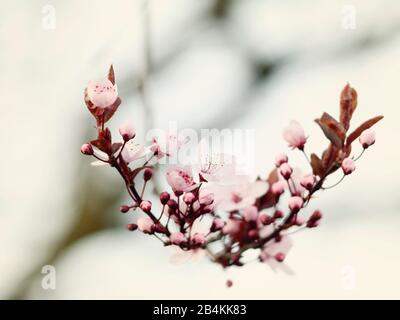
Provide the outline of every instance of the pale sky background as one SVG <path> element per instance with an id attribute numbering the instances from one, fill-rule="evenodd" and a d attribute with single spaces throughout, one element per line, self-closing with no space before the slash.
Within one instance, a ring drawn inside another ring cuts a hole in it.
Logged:
<path id="1" fill-rule="evenodd" d="M 83 90 L 89 80 L 103 77 L 113 62 L 123 104 L 110 125 L 114 131 L 125 118 L 132 117 L 140 137 L 145 135 L 144 112 L 137 94 L 137 82 L 144 69 L 143 30 L 143 1 L 82 1 L 2 0 L 0 15 L 0 84 L 1 110 L 0 142 L 2 147 L 0 173 L 0 298 L 63 299 L 117 298 L 128 299 L 183 299 L 200 298 L 217 299 L 338 298 L 400 298 L 400 252 L 399 149 L 397 140 L 399 136 L 400 4 L 395 0 L 346 1 L 244 0 L 219 1 L 209 0 L 150 0 L 151 44 L 154 61 L 154 73 L 150 75 L 150 98 L 154 114 L 154 128 L 166 127 L 171 119 L 184 128 L 234 128 L 255 130 L 255 175 L 270 172 L 275 154 L 287 150 L 281 135 L 282 128 L 292 119 L 300 120 L 310 138 L 307 148 L 320 153 L 327 144 L 313 119 L 326 111 L 337 117 L 340 91 L 348 81 L 359 93 L 359 105 L 353 121 L 354 126 L 375 115 L 383 114 L 386 118 L 376 126 L 377 142 L 358 163 L 356 172 L 335 189 L 320 194 L 310 207 L 322 209 L 324 216 L 321 227 L 294 235 L 295 244 L 287 260 L 295 275 L 275 274 L 267 265 L 257 264 L 226 271 L 206 260 L 177 266 L 168 263 L 172 251 L 161 247 L 155 239 L 127 231 L 123 226 L 133 218 L 120 215 L 117 207 L 126 200 L 118 177 L 106 168 L 94 168 L 79 152 L 80 145 L 94 134 L 93 122 L 82 101 Z M 57 290 L 43 290 L 40 284 L 42 266 L 55 265 L 57 277 Z M 355 14 L 355 28 L 345 29 L 342 22 L 348 12 Z M 291 159 L 303 165 L 302 154 L 290 153 Z M 227 278 L 234 280 L 233 288 L 224 287 Z"/>

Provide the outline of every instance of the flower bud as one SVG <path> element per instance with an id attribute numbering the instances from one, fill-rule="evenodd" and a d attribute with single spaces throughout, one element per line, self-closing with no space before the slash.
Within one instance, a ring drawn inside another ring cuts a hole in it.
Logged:
<path id="1" fill-rule="evenodd" d="M 140 203 L 140 208 L 142 211 L 146 213 L 150 213 L 152 208 L 152 203 L 149 201 L 145 200 Z"/>
<path id="2" fill-rule="evenodd" d="M 226 285 L 228 288 L 232 287 L 233 283 L 232 280 L 228 280 L 226 281 Z"/>
<path id="3" fill-rule="evenodd" d="M 215 218 L 213 221 L 212 225 L 210 229 L 211 232 L 214 232 L 220 230 L 224 227 L 225 223 L 224 222 L 221 218 Z"/>
<path id="4" fill-rule="evenodd" d="M 142 217 L 138 218 L 137 223 L 138 229 L 144 233 L 153 233 L 153 230 L 154 224 L 153 220 L 146 216 L 147 217 Z"/>
<path id="5" fill-rule="evenodd" d="M 275 158 L 275 165 L 278 169 L 283 163 L 287 163 L 288 161 L 288 156 L 286 154 L 280 153 L 282 154 L 278 154 Z"/>
<path id="6" fill-rule="evenodd" d="M 127 121 L 119 127 L 119 132 L 124 140 L 124 141 L 128 141 L 134 138 L 136 133 L 135 129 L 132 122 L 131 121 Z"/>
<path id="7" fill-rule="evenodd" d="M 296 121 L 291 121 L 289 126 L 288 127 L 284 129 L 283 134 L 284 139 L 288 142 L 289 146 L 290 147 L 294 149 L 297 148 L 300 150 L 304 150 L 304 146 L 307 140 L 304 130 L 300 124 Z"/>
<path id="8" fill-rule="evenodd" d="M 174 199 L 169 199 L 171 200 L 168 200 L 167 204 L 169 208 L 173 209 L 177 209 L 178 208 L 178 204 L 177 203 Z"/>
<path id="9" fill-rule="evenodd" d="M 351 158 L 345 158 L 342 162 L 341 167 L 345 175 L 351 174 L 355 169 L 356 168 L 355 163 Z"/>
<path id="10" fill-rule="evenodd" d="M 90 144 L 86 143 L 82 145 L 80 151 L 81 149 L 81 153 L 87 155 L 93 155 L 94 152 L 92 146 Z"/>
<path id="11" fill-rule="evenodd" d="M 274 195 L 278 196 L 284 193 L 285 189 L 285 182 L 281 181 L 280 181 L 273 183 L 271 187 L 271 190 Z"/>
<path id="12" fill-rule="evenodd" d="M 250 221 L 254 221 L 256 220 L 258 215 L 258 211 L 257 207 L 253 206 L 251 206 L 244 209 L 243 210 L 242 215 L 245 221 L 250 222 Z"/>
<path id="13" fill-rule="evenodd" d="M 375 143 L 375 133 L 372 129 L 368 129 L 364 131 L 361 133 L 359 140 L 364 149 L 368 149 L 367 148 Z"/>
<path id="14" fill-rule="evenodd" d="M 196 197 L 192 192 L 189 192 L 185 193 L 183 197 L 183 201 L 187 204 L 189 204 L 193 203 L 196 198 Z"/>
<path id="15" fill-rule="evenodd" d="M 294 196 L 289 199 L 289 203 L 288 204 L 289 208 L 292 212 L 296 213 L 302 208 L 303 204 L 303 200 L 302 198 L 298 196 Z"/>
<path id="16" fill-rule="evenodd" d="M 257 239 L 259 237 L 259 233 L 257 229 L 251 229 L 248 233 L 248 237 L 252 239 Z"/>
<path id="17" fill-rule="evenodd" d="M 285 254 L 281 252 L 277 253 L 275 256 L 275 260 L 279 262 L 283 262 L 285 259 Z"/>
<path id="18" fill-rule="evenodd" d="M 123 213 L 127 213 L 129 211 L 130 207 L 126 205 L 122 205 L 121 207 L 120 205 L 120 212 Z"/>
<path id="19" fill-rule="evenodd" d="M 280 172 L 283 177 L 287 180 L 291 177 L 293 170 L 289 164 L 287 163 L 283 163 L 280 167 Z"/>
<path id="20" fill-rule="evenodd" d="M 153 226 L 153 231 L 156 233 L 160 233 L 164 234 L 166 231 L 166 229 L 162 224 L 158 223 Z"/>
<path id="21" fill-rule="evenodd" d="M 259 221 L 264 225 L 268 225 L 272 223 L 273 221 L 273 220 L 270 216 L 263 214 L 259 216 Z"/>
<path id="22" fill-rule="evenodd" d="M 183 233 L 179 232 L 175 232 L 177 233 L 172 233 L 170 236 L 170 240 L 172 244 L 177 245 L 179 245 L 187 241 Z"/>
<path id="23" fill-rule="evenodd" d="M 304 187 L 305 189 L 310 190 L 314 187 L 316 180 L 316 179 L 315 175 L 311 174 L 310 174 L 303 176 L 300 181 L 300 185 Z"/>
<path id="24" fill-rule="evenodd" d="M 307 227 L 309 228 L 313 228 L 318 226 L 319 222 L 320 221 L 322 217 L 322 213 L 318 210 L 317 210 L 313 212 L 313 213 L 310 217 L 307 222 Z"/>
<path id="25" fill-rule="evenodd" d="M 273 219 L 280 219 L 284 217 L 284 213 L 280 210 L 277 210 L 274 212 Z"/>
<path id="26" fill-rule="evenodd" d="M 204 235 L 199 233 L 195 233 L 192 237 L 192 240 L 195 245 L 203 245 L 205 242 L 205 237 Z"/>
<path id="27" fill-rule="evenodd" d="M 127 224 L 127 229 L 130 231 L 135 231 L 138 227 L 138 225 L 136 224 L 131 223 L 133 224 Z"/>
<path id="28" fill-rule="evenodd" d="M 147 181 L 151 179 L 153 175 L 153 169 L 149 168 L 146 168 L 144 171 L 143 177 L 144 181 Z"/>
<path id="29" fill-rule="evenodd" d="M 160 201 L 163 205 L 168 204 L 166 203 L 170 200 L 170 196 L 168 192 L 162 192 L 160 195 Z"/>

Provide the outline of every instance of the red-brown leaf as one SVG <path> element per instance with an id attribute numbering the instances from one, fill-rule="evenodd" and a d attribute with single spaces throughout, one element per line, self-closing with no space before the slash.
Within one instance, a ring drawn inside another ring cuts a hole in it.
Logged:
<path id="1" fill-rule="evenodd" d="M 313 174 L 318 176 L 322 177 L 324 173 L 324 169 L 322 161 L 316 154 L 312 153 L 311 156 L 311 165 L 313 172 Z"/>
<path id="2" fill-rule="evenodd" d="M 349 135 L 347 139 L 346 144 L 348 146 L 362 134 L 362 132 L 371 127 L 381 120 L 384 117 L 382 116 L 377 116 L 375 117 L 370 119 L 365 122 L 356 129 Z"/>
<path id="3" fill-rule="evenodd" d="M 101 139 L 92 140 L 90 143 L 101 151 L 106 153 L 106 154 L 110 155 L 112 147 L 110 142 L 108 140 L 100 138 Z"/>
<path id="4" fill-rule="evenodd" d="M 342 91 L 340 97 L 340 122 L 343 126 L 346 132 L 347 132 L 350 126 L 350 121 L 355 110 L 357 106 L 357 93 L 355 89 L 351 87 L 348 83 Z"/>
<path id="5" fill-rule="evenodd" d="M 108 79 L 112 82 L 113 85 L 115 85 L 115 76 L 114 71 L 112 63 L 109 69 L 108 75 Z"/>
<path id="6" fill-rule="evenodd" d="M 324 112 L 320 119 L 316 119 L 315 122 L 320 126 L 324 133 L 326 137 L 330 140 L 332 144 L 339 148 L 343 146 L 345 140 L 346 134 L 346 133 L 342 125 L 331 116 L 328 114 Z"/>

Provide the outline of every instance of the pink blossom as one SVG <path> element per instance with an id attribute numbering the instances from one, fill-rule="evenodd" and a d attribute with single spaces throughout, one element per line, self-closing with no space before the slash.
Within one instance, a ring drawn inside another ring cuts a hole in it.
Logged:
<path id="1" fill-rule="evenodd" d="M 345 175 L 351 174 L 355 169 L 356 168 L 355 163 L 351 158 L 345 158 L 342 162 L 341 167 Z"/>
<path id="2" fill-rule="evenodd" d="M 194 244 L 199 245 L 203 245 L 205 242 L 205 237 L 204 235 L 199 233 L 195 233 L 192 237 L 192 240 Z"/>
<path id="3" fill-rule="evenodd" d="M 170 166 L 166 174 L 166 178 L 168 183 L 171 187 L 174 192 L 185 192 L 193 190 L 196 186 L 193 179 L 192 172 L 190 166 L 181 166 L 175 165 L 177 166 Z"/>
<path id="4" fill-rule="evenodd" d="M 375 133 L 372 129 L 368 129 L 364 131 L 361 133 L 359 140 L 364 149 L 365 149 L 374 144 L 375 142 Z"/>
<path id="5" fill-rule="evenodd" d="M 125 162 L 129 163 L 134 161 L 138 159 L 144 158 L 149 152 L 149 149 L 141 145 L 136 143 L 135 144 L 133 140 L 129 140 L 126 144 L 123 150 L 122 151 L 122 156 Z"/>
<path id="6" fill-rule="evenodd" d="M 87 143 L 81 146 L 81 150 L 80 148 L 82 154 L 88 155 L 92 155 L 93 153 L 93 149 L 91 145 Z"/>
<path id="7" fill-rule="evenodd" d="M 118 97 L 118 93 L 117 86 L 112 84 L 111 80 L 106 79 L 101 81 L 90 81 L 87 88 L 87 94 L 90 100 L 94 106 L 101 108 L 105 108 L 111 106 L 115 102 Z"/>
<path id="8" fill-rule="evenodd" d="M 282 195 L 280 194 L 284 193 L 286 184 L 284 181 L 280 181 L 273 183 L 271 187 L 271 190 L 274 195 Z"/>
<path id="9" fill-rule="evenodd" d="M 132 121 L 128 121 L 124 123 L 119 127 L 119 132 L 125 141 L 127 141 L 133 139 L 136 133 L 136 131 L 133 125 L 133 123 Z"/>
<path id="10" fill-rule="evenodd" d="M 246 222 L 254 221 L 257 219 L 258 215 L 258 211 L 257 207 L 253 206 L 249 206 L 251 207 L 247 207 L 244 209 L 243 210 L 242 214 Z"/>
<path id="11" fill-rule="evenodd" d="M 150 148 L 154 155 L 159 159 L 165 156 L 171 157 L 176 155 L 180 147 L 186 142 L 184 137 L 182 135 L 173 133 L 163 132 L 158 136 L 153 137 L 153 144 Z"/>
<path id="12" fill-rule="evenodd" d="M 186 238 L 183 233 L 179 232 L 176 232 L 171 234 L 169 240 L 170 238 L 171 243 L 175 245 L 179 245 L 185 242 L 186 242 Z"/>
<path id="13" fill-rule="evenodd" d="M 291 197 L 288 202 L 289 209 L 293 212 L 297 212 L 301 209 L 303 205 L 303 201 L 302 197 L 296 196 L 292 197 Z"/>
<path id="14" fill-rule="evenodd" d="M 287 163 L 283 163 L 280 167 L 279 169 L 282 176 L 287 180 L 290 178 L 293 172 L 293 170 L 291 166 Z"/>
<path id="15" fill-rule="evenodd" d="M 214 232 L 220 230 L 224 227 L 225 223 L 221 218 L 215 218 L 212 223 L 211 229 L 210 227 L 211 232 Z"/>
<path id="16" fill-rule="evenodd" d="M 307 190 L 311 190 L 314 186 L 316 182 L 316 176 L 312 174 L 308 174 L 308 175 L 303 176 L 300 181 L 300 185 L 307 189 Z"/>
<path id="17" fill-rule="evenodd" d="M 137 222 L 138 228 L 141 231 L 145 233 L 152 233 L 153 229 L 154 223 L 152 219 L 146 216 L 147 217 L 142 217 L 138 218 Z"/>
<path id="18" fill-rule="evenodd" d="M 152 212 L 151 211 L 152 207 L 152 203 L 149 201 L 145 201 L 147 200 L 140 202 L 140 209 L 146 213 Z"/>
<path id="19" fill-rule="evenodd" d="M 305 137 L 305 133 L 303 127 L 296 121 L 291 121 L 288 127 L 284 129 L 283 134 L 284 139 L 286 140 L 291 148 L 297 148 L 303 151 L 307 138 Z"/>
<path id="20" fill-rule="evenodd" d="M 282 264 L 283 261 L 289 252 L 292 247 L 292 240 L 287 236 L 283 236 L 279 242 L 273 240 L 273 242 L 267 244 L 263 249 L 260 255 L 261 260 L 268 265 L 275 271 L 279 268 L 288 273 L 290 273 L 286 266 Z"/>
<path id="21" fill-rule="evenodd" d="M 283 163 L 287 163 L 288 161 L 288 156 L 286 154 L 280 153 L 282 154 L 278 154 L 275 158 L 275 165 L 278 169 Z"/>
<path id="22" fill-rule="evenodd" d="M 192 192 L 188 192 L 186 193 L 185 193 L 183 197 L 183 201 L 187 204 L 189 204 L 193 203 L 193 202 L 196 198 L 196 197 Z"/>
<path id="23" fill-rule="evenodd" d="M 250 183 L 248 177 L 242 177 L 237 180 L 237 184 L 232 185 L 228 186 L 220 186 L 215 188 L 214 194 L 216 199 L 215 202 L 217 207 L 223 210 L 228 211 L 240 210 L 246 207 L 250 206 L 254 204 L 256 199 L 260 197 L 268 191 L 268 183 L 260 180 Z"/>
<path id="24" fill-rule="evenodd" d="M 225 225 L 222 229 L 222 233 L 225 234 L 234 235 L 240 231 L 240 221 L 233 219 L 229 219 Z"/>

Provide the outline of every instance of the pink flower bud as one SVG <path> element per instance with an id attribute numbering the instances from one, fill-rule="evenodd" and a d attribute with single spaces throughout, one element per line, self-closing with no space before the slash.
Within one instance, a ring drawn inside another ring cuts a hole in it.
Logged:
<path id="1" fill-rule="evenodd" d="M 120 205 L 120 212 L 123 213 L 127 213 L 129 211 L 130 207 L 126 205 L 122 205 L 121 207 Z"/>
<path id="2" fill-rule="evenodd" d="M 153 175 L 153 169 L 149 168 L 146 168 L 144 171 L 143 177 L 144 181 L 147 181 L 151 179 Z"/>
<path id="3" fill-rule="evenodd" d="M 158 223 L 153 226 L 153 231 L 156 233 L 165 233 L 166 231 L 166 229 L 162 224 Z"/>
<path id="4" fill-rule="evenodd" d="M 190 204 L 194 202 L 193 201 L 197 198 L 196 197 L 192 192 L 188 192 L 183 196 L 183 200 L 186 204 Z"/>
<path id="5" fill-rule="evenodd" d="M 285 254 L 281 252 L 277 253 L 275 256 L 275 260 L 279 262 L 283 262 L 285 259 Z"/>
<path id="6" fill-rule="evenodd" d="M 285 182 L 281 181 L 279 181 L 274 183 L 273 183 L 271 187 L 271 190 L 273 194 L 278 196 L 279 195 L 283 194 L 285 190 Z"/>
<path id="7" fill-rule="evenodd" d="M 307 189 L 307 190 L 311 190 L 314 186 L 316 182 L 316 176 L 312 174 L 308 174 L 308 175 L 303 176 L 300 181 L 300 185 Z"/>
<path id="8" fill-rule="evenodd" d="M 275 165 L 278 169 L 283 163 L 287 163 L 288 161 L 288 157 L 287 155 L 282 153 L 283 154 L 278 154 L 275 158 Z"/>
<path id="9" fill-rule="evenodd" d="M 264 225 L 268 225 L 272 223 L 273 221 L 273 219 L 269 216 L 264 214 L 259 216 L 259 221 Z"/>
<path id="10" fill-rule="evenodd" d="M 351 158 L 345 158 L 342 162 L 341 167 L 345 175 L 351 174 L 355 169 L 356 168 L 355 163 Z"/>
<path id="11" fill-rule="evenodd" d="M 168 192 L 162 192 L 160 195 L 160 201 L 163 205 L 168 204 L 166 203 L 170 200 L 170 196 Z"/>
<path id="12" fill-rule="evenodd" d="M 192 240 L 194 244 L 199 245 L 203 245 L 205 242 L 205 237 L 204 235 L 199 233 L 195 233 L 192 237 Z"/>
<path id="13" fill-rule="evenodd" d="M 302 217 L 297 216 L 295 220 L 295 224 L 298 226 L 302 226 L 305 222 L 305 219 Z"/>
<path id="14" fill-rule="evenodd" d="M 277 210 L 274 212 L 273 219 L 280 219 L 284 217 L 284 213 L 280 210 Z"/>
<path id="15" fill-rule="evenodd" d="M 257 219 L 258 215 L 258 211 L 257 207 L 253 206 L 251 206 L 244 209 L 243 210 L 242 214 L 246 222 L 254 221 Z"/>
<path id="16" fill-rule="evenodd" d="M 303 200 L 302 198 L 298 196 L 295 196 L 290 198 L 288 204 L 289 208 L 292 212 L 296 213 L 302 208 L 303 204 Z"/>
<path id="17" fill-rule="evenodd" d="M 127 224 L 127 229 L 130 231 L 135 231 L 138 227 L 138 225 L 136 224 Z"/>
<path id="18" fill-rule="evenodd" d="M 179 245 L 187 241 L 183 233 L 179 232 L 175 232 L 177 233 L 172 233 L 170 236 L 170 240 L 172 244 L 177 245 Z"/>
<path id="19" fill-rule="evenodd" d="M 279 169 L 282 176 L 287 180 L 291 177 L 293 170 L 289 164 L 287 163 L 283 163 L 280 167 Z"/>
<path id="20" fill-rule="evenodd" d="M 213 221 L 212 225 L 210 229 L 211 232 L 214 232 L 220 230 L 224 227 L 225 223 L 224 222 L 221 218 L 215 218 Z"/>
<path id="21" fill-rule="evenodd" d="M 296 121 L 291 121 L 288 127 L 284 129 L 283 134 L 284 139 L 286 140 L 291 148 L 297 148 L 301 150 L 303 150 L 307 139 L 305 136 L 304 130 L 300 124 Z"/>
<path id="22" fill-rule="evenodd" d="M 153 220 L 146 216 L 147 217 L 142 217 L 138 218 L 137 223 L 138 229 L 144 233 L 152 233 L 153 231 L 154 224 Z"/>
<path id="23" fill-rule="evenodd" d="M 359 140 L 364 149 L 368 149 L 367 148 L 375 143 L 375 133 L 372 129 L 368 129 L 364 131 L 361 133 Z"/>
<path id="24" fill-rule="evenodd" d="M 229 219 L 222 229 L 222 233 L 225 234 L 227 234 L 234 235 L 240 231 L 240 221 L 232 219 Z"/>
<path id="25" fill-rule="evenodd" d="M 91 145 L 87 143 L 85 144 L 83 144 L 80 149 L 82 154 L 89 155 L 93 155 L 93 149 Z"/>
<path id="26" fill-rule="evenodd" d="M 140 208 L 143 212 L 147 213 L 151 212 L 152 207 L 152 203 L 149 201 L 145 200 L 140 203 Z"/>
<path id="27" fill-rule="evenodd" d="M 322 217 L 322 213 L 318 210 L 317 210 L 313 212 L 313 213 L 310 217 L 307 222 L 307 227 L 309 228 L 313 228 L 318 226 L 319 222 L 320 221 Z"/>
<path id="28" fill-rule="evenodd" d="M 178 204 L 177 203 L 174 199 L 170 199 L 167 203 L 168 207 L 170 207 L 172 209 L 176 209 L 178 208 Z"/>
<path id="29" fill-rule="evenodd" d="M 122 137 L 125 140 L 123 141 L 128 141 L 134 138 L 136 133 L 135 129 L 132 122 L 130 121 L 128 121 L 124 123 L 119 127 L 119 132 Z"/>
<path id="30" fill-rule="evenodd" d="M 111 80 L 106 79 L 101 81 L 90 81 L 87 88 L 87 94 L 89 99 L 93 104 L 95 106 L 101 108 L 105 108 L 111 106 L 117 100 L 118 96 L 117 86 L 112 84 Z"/>
<path id="31" fill-rule="evenodd" d="M 226 286 L 229 288 L 232 287 L 233 283 L 231 280 L 227 280 L 226 282 Z"/>

